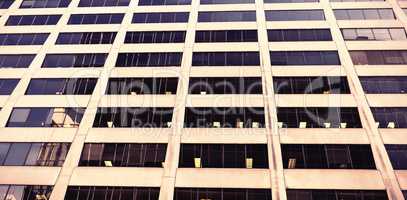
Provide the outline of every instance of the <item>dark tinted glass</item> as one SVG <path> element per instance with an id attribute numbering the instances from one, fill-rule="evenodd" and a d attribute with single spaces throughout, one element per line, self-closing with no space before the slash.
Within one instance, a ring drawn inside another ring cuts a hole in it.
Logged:
<path id="1" fill-rule="evenodd" d="M 265 0 L 264 3 L 304 3 L 315 2 L 319 2 L 319 0 Z"/>
<path id="2" fill-rule="evenodd" d="M 79 166 L 89 166 L 128 167 L 163 167 L 163 163 L 165 159 L 167 144 L 152 144 L 120 143 L 86 143 L 83 148 L 81 158 L 79 162 Z"/>
<path id="3" fill-rule="evenodd" d="M 199 12 L 198 15 L 198 22 L 233 22 L 256 21 L 256 12 L 254 11 L 214 11 L 210 12 Z"/>
<path id="4" fill-rule="evenodd" d="M 327 76 L 329 77 L 273 77 L 273 83 L 275 93 L 280 94 L 349 94 L 350 92 L 349 86 L 346 77 L 337 77 L 331 76 L 333 77 Z"/>
<path id="5" fill-rule="evenodd" d="M 155 94 L 165 94 L 167 95 L 172 94 L 176 94 L 178 81 L 178 78 L 165 78 L 156 77 L 152 78 L 109 78 L 108 85 L 106 90 L 106 94 L 130 94 L 134 95 Z"/>
<path id="6" fill-rule="evenodd" d="M 139 0 L 138 6 L 145 6 L 152 5 L 150 6 L 163 5 L 189 5 L 191 4 L 191 0 Z"/>
<path id="7" fill-rule="evenodd" d="M 329 29 L 284 29 L 280 30 L 268 30 L 268 40 L 271 41 L 332 41 L 332 39 L 331 34 Z"/>
<path id="8" fill-rule="evenodd" d="M 23 34 L 0 34 L 0 45 L 40 45 L 44 44 L 49 35 L 49 33 L 25 33 Z"/>
<path id="9" fill-rule="evenodd" d="M 56 43 L 57 44 L 113 44 L 114 40 L 116 36 L 116 32 L 81 32 L 77 33 L 59 33 Z"/>
<path id="10" fill-rule="evenodd" d="M 122 22 L 124 15 L 125 14 L 114 13 L 116 14 L 72 14 L 69 19 L 68 24 L 119 24 Z"/>
<path id="11" fill-rule="evenodd" d="M 362 77 L 359 77 L 360 80 L 363 88 L 366 93 L 377 94 L 401 93 L 406 93 L 407 91 L 407 77 L 397 76 L 391 76 L 387 77 L 383 76 L 369 77 Z"/>
<path id="12" fill-rule="evenodd" d="M 118 128 L 122 127 L 143 128 L 167 128 L 171 127 L 171 122 L 172 118 L 173 108 L 155 107 L 119 107 L 115 108 L 106 107 L 102 108 L 98 108 L 96 116 L 92 127 L 107 127 L 112 128 L 116 127 Z"/>
<path id="13" fill-rule="evenodd" d="M 343 36 L 345 40 L 381 40 L 379 41 L 386 40 L 407 40 L 406 31 L 402 28 L 347 28 L 345 29 L 341 29 L 342 33 Z"/>
<path id="14" fill-rule="evenodd" d="M 393 169 L 398 170 L 403 170 L 407 169 L 407 145 L 395 144 L 387 144 L 389 145 L 385 145 L 387 152 L 393 167 Z"/>
<path id="15" fill-rule="evenodd" d="M 179 167 L 184 168 L 268 168 L 268 163 L 267 144 L 181 144 L 181 150 L 180 154 Z M 198 165 L 197 164 L 197 158 L 199 158 Z"/>
<path id="16" fill-rule="evenodd" d="M 130 0 L 80 0 L 78 7 L 102 7 L 119 6 L 128 6 L 130 2 Z"/>
<path id="17" fill-rule="evenodd" d="M 146 32 L 127 32 L 126 35 L 125 39 L 125 43 L 183 43 L 185 40 L 186 31 L 150 31 Z"/>
<path id="18" fill-rule="evenodd" d="M 182 55 L 182 53 L 174 52 L 165 52 L 163 53 L 119 53 L 116 63 L 117 68 L 118 67 L 151 67 L 168 66 L 172 66 L 176 67 L 181 65 Z"/>
<path id="19" fill-rule="evenodd" d="M 308 20 L 306 21 L 313 20 L 325 20 L 325 18 L 323 10 L 274 10 L 270 11 L 265 11 L 267 21 L 299 21 Z"/>
<path id="20" fill-rule="evenodd" d="M 204 5 L 205 4 L 248 4 L 256 2 L 253 0 L 200 0 L 200 4 Z"/>
<path id="21" fill-rule="evenodd" d="M 14 1 L 15 0 L 2 0 L 4 1 L 0 1 L 0 9 L 6 9 L 10 7 Z"/>
<path id="22" fill-rule="evenodd" d="M 195 40 L 195 42 L 257 42 L 258 40 L 257 34 L 257 30 L 222 30 L 218 31 L 196 31 Z"/>
<path id="23" fill-rule="evenodd" d="M 31 63 L 35 56 L 36 55 L 30 54 L 21 54 L 17 55 L 11 54 L 0 54 L 0 68 L 27 68 Z"/>
<path id="24" fill-rule="evenodd" d="M 10 26 L 29 25 L 56 25 L 58 22 L 61 16 L 62 15 L 12 15 L 11 17 L 10 15 L 6 23 L 6 26 Z"/>
<path id="25" fill-rule="evenodd" d="M 258 52 L 194 52 L 193 55 L 192 62 L 192 66 L 256 66 L 260 65 L 260 61 L 259 54 Z"/>
<path id="26" fill-rule="evenodd" d="M 376 169 L 370 145 L 358 144 L 347 145 L 343 144 L 282 144 L 281 148 L 283 160 L 283 165 L 285 169 L 305 168 L 308 169 Z"/>
<path id="27" fill-rule="evenodd" d="M 403 65 L 407 64 L 407 51 L 405 50 L 361 50 L 359 51 L 349 51 L 350 54 L 353 62 L 356 65 Z"/>
<path id="28" fill-rule="evenodd" d="M 271 63 L 273 65 L 340 65 L 341 63 L 339 59 L 338 53 L 335 51 L 272 51 L 271 53 L 270 51 Z"/>
<path id="29" fill-rule="evenodd" d="M 262 94 L 262 81 L 260 77 L 191 77 L 189 80 L 189 94 Z"/>
<path id="30" fill-rule="evenodd" d="M 20 8 L 57 8 L 68 7 L 69 3 L 70 5 L 71 0 L 23 0 L 20 6 Z"/>
<path id="31" fill-rule="evenodd" d="M 189 14 L 188 12 L 167 12 L 163 13 L 134 13 L 132 21 L 132 23 L 184 23 L 188 22 Z"/>
<path id="32" fill-rule="evenodd" d="M 65 196 L 65 200 L 111 200 L 115 199 L 120 200 L 118 199 L 125 200 L 158 200 L 160 191 L 160 188 L 148 187 L 117 187 L 95 186 L 97 187 L 91 186 L 69 186 Z"/>
<path id="33" fill-rule="evenodd" d="M 342 200 L 346 199 L 347 200 L 386 200 L 388 199 L 386 191 L 382 190 L 326 190 L 306 189 L 308 190 L 302 189 L 287 189 L 287 200 Z"/>
<path id="34" fill-rule="evenodd" d="M 97 82 L 97 78 L 52 78 L 44 79 L 38 78 L 36 79 L 32 79 L 30 82 L 26 92 L 27 95 L 90 95 L 93 91 Z"/>
<path id="35" fill-rule="evenodd" d="M 101 53 L 96 53 L 94 54 L 47 54 L 42 64 L 42 67 L 47 68 L 68 67 L 102 67 L 104 64 L 107 57 L 107 54 Z"/>
<path id="36" fill-rule="evenodd" d="M 19 81 L 19 79 L 0 79 L 0 95 L 10 95 L 12 93 L 14 89 L 17 85 Z"/>
<path id="37" fill-rule="evenodd" d="M 277 112 L 278 121 L 282 123 L 282 127 L 291 128 L 355 128 L 362 128 L 357 108 L 349 107 L 300 107 L 302 108 L 296 107 L 278 107 Z"/>
<path id="38" fill-rule="evenodd" d="M 265 124 L 264 120 L 264 109 L 261 107 L 186 107 L 184 122 L 184 127 L 189 128 L 263 128 Z"/>
<path id="39" fill-rule="evenodd" d="M 401 107 L 371 107 L 371 109 L 377 125 L 380 128 L 407 128 L 407 108 Z"/>

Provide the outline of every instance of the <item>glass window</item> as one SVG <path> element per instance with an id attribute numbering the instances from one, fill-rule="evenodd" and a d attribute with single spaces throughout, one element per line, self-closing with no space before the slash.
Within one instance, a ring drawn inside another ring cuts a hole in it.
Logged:
<path id="1" fill-rule="evenodd" d="M 47 54 L 42 64 L 42 67 L 45 68 L 68 67 L 102 67 L 104 64 L 107 57 L 107 54 L 103 53 L 95 53 L 93 54 Z"/>
<path id="2" fill-rule="evenodd" d="M 212 12 L 199 12 L 198 15 L 198 22 L 236 22 L 241 21 L 239 22 L 252 21 L 256 21 L 256 12 L 254 11 L 214 11 Z"/>
<path id="3" fill-rule="evenodd" d="M 184 23 L 188 22 L 189 17 L 189 13 L 187 12 L 166 12 L 164 13 L 134 13 L 132 21 L 132 23 Z"/>
<path id="4" fill-rule="evenodd" d="M 168 66 L 177 67 L 181 65 L 182 53 L 176 52 L 169 52 L 159 53 L 153 52 L 155 53 L 119 53 L 119 54 L 116 61 L 116 66 L 119 67 L 157 67 L 164 66 L 164 67 Z"/>
<path id="5" fill-rule="evenodd" d="M 24 165 L 27 155 L 31 146 L 31 144 L 29 143 L 13 143 L 10 147 L 7 157 L 4 162 L 4 165 L 13 166 L 19 166 Z"/>
<path id="6" fill-rule="evenodd" d="M 270 11 L 265 11 L 267 21 L 294 21 L 313 20 L 325 20 L 325 18 L 323 10 L 274 10 Z"/>
<path id="7" fill-rule="evenodd" d="M 59 8 L 68 7 L 69 3 L 70 5 L 71 0 L 23 0 L 20 6 L 20 8 Z"/>
<path id="8" fill-rule="evenodd" d="M 58 22 L 61 16 L 62 15 L 10 15 L 6 23 L 6 26 L 11 26 L 30 25 L 56 25 Z"/>

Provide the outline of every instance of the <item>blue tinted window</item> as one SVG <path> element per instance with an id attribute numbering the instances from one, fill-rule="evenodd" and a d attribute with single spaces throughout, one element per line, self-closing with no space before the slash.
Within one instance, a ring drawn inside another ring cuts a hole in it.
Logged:
<path id="1" fill-rule="evenodd" d="M 41 66 L 45 68 L 68 67 L 102 67 L 104 64 L 107 57 L 107 54 L 103 53 L 96 53 L 94 54 L 47 54 Z"/>
<path id="2" fill-rule="evenodd" d="M 384 9 L 340 9 L 334 10 L 334 13 L 337 20 L 369 20 L 390 19 L 396 19 L 392 9 L 382 8 Z"/>
<path id="3" fill-rule="evenodd" d="M 248 4 L 256 2 L 253 0 L 200 0 L 200 4 Z"/>
<path id="4" fill-rule="evenodd" d="M 214 11 L 212 12 L 199 12 L 198 15 L 198 22 L 230 22 L 249 21 L 256 21 L 256 12 L 254 11 Z"/>
<path id="5" fill-rule="evenodd" d="M 20 6 L 20 8 L 57 8 L 68 7 L 69 3 L 70 5 L 71 0 L 23 0 L 23 1 Z"/>
<path id="6" fill-rule="evenodd" d="M 272 51 L 271 53 L 270 51 L 271 60 L 271 64 L 274 65 L 340 65 L 340 62 L 338 54 L 336 51 Z"/>
<path id="7" fill-rule="evenodd" d="M 360 76 L 359 78 L 361 82 L 363 88 L 366 93 L 388 94 L 395 93 L 407 93 L 407 77 L 399 76 L 382 76 L 370 77 Z"/>
<path id="8" fill-rule="evenodd" d="M 221 30 L 217 31 L 196 31 L 195 40 L 195 42 L 257 42 L 258 40 L 257 34 L 257 30 Z"/>
<path id="9" fill-rule="evenodd" d="M 407 169 L 407 145 L 399 144 L 388 144 L 386 145 L 385 145 L 387 152 L 393 167 L 396 170 L 403 170 Z"/>
<path id="10" fill-rule="evenodd" d="M 13 15 L 9 17 L 6 23 L 6 26 L 10 26 L 27 25 L 56 25 L 58 22 L 61 16 L 62 15 Z"/>
<path id="11" fill-rule="evenodd" d="M 325 20 L 325 18 L 323 10 L 274 10 L 270 11 L 265 11 L 267 21 L 304 21 L 304 20 L 308 21 L 319 20 Z"/>
<path id="12" fill-rule="evenodd" d="M 315 2 L 319 2 L 319 0 L 264 0 L 264 3 L 304 3 Z"/>
<path id="13" fill-rule="evenodd" d="M 193 55 L 192 62 L 192 66 L 255 66 L 260 65 L 259 52 L 194 52 Z"/>
<path id="14" fill-rule="evenodd" d="M 116 32 L 85 32 L 81 33 L 61 33 L 59 34 L 57 39 L 56 44 L 112 44 L 116 36 Z"/>
<path id="15" fill-rule="evenodd" d="M 269 41 L 332 41 L 331 33 L 329 29 L 284 29 L 282 30 L 268 30 L 268 37 Z"/>
<path id="16" fill-rule="evenodd" d="M 10 7 L 14 1 L 15 0 L 3 0 L 1 1 L 0 2 L 0 9 L 6 9 Z"/>
<path id="17" fill-rule="evenodd" d="M 77 6 L 82 7 L 102 7 L 119 6 L 128 6 L 130 2 L 130 0 L 80 0 L 79 5 Z"/>
<path id="18" fill-rule="evenodd" d="M 189 5 L 191 4 L 191 0 L 139 0 L 138 6 L 154 5 L 152 6 L 157 5 Z"/>
<path id="19" fill-rule="evenodd" d="M 81 120 L 83 116 L 85 109 L 83 108 L 39 108 L 14 108 L 13 109 L 6 126 L 9 127 L 78 127 Z"/>
<path id="20" fill-rule="evenodd" d="M 30 54 L 15 55 L 13 54 L 0 54 L 0 68 L 27 68 L 31 63 L 35 56 L 36 55 Z"/>
<path id="21" fill-rule="evenodd" d="M 132 21 L 132 23 L 184 23 L 188 22 L 189 14 L 188 12 L 167 12 L 163 13 L 134 13 Z"/>
<path id="22" fill-rule="evenodd" d="M 182 57 L 182 53 L 174 52 L 166 52 L 164 53 L 119 53 L 116 63 L 117 68 L 118 67 L 149 67 L 170 66 L 180 66 L 181 64 Z"/>
<path id="23" fill-rule="evenodd" d="M 47 33 L 34 33 L 32 34 L 0 34 L 0 45 L 40 45 L 44 44 L 44 43 L 48 37 L 49 34 Z"/>
<path id="24" fill-rule="evenodd" d="M 349 94 L 350 91 L 346 77 L 329 76 L 325 77 L 321 76 L 322 77 L 273 77 L 273 84 L 275 93 L 280 94 Z"/>
<path id="25" fill-rule="evenodd" d="M 0 79 L 0 95 L 10 95 L 12 93 L 14 89 L 17 85 L 19 81 L 19 79 Z"/>
<path id="26" fill-rule="evenodd" d="M 126 35 L 125 39 L 125 43 L 181 43 L 185 41 L 185 39 L 186 31 L 150 31 L 148 32 L 127 32 Z"/>
<path id="27" fill-rule="evenodd" d="M 407 108 L 403 107 L 371 107 L 371 110 L 373 114 L 375 120 L 379 128 L 407 128 Z"/>
<path id="28" fill-rule="evenodd" d="M 27 89 L 26 94 L 29 95 L 69 95 L 88 95 L 92 94 L 96 84 L 97 80 L 96 78 L 42 78 L 37 78 L 31 80 Z"/>
<path id="29" fill-rule="evenodd" d="M 122 22 L 124 15 L 125 14 L 72 14 L 69 19 L 68 24 L 119 24 Z"/>

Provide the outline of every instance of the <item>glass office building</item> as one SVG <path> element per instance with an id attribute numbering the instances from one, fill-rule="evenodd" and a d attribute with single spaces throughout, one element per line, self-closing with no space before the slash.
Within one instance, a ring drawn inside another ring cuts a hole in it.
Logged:
<path id="1" fill-rule="evenodd" d="M 403 200 L 407 195 L 407 1 L 403 0 L 0 0 L 0 200 L 372 200 Z"/>

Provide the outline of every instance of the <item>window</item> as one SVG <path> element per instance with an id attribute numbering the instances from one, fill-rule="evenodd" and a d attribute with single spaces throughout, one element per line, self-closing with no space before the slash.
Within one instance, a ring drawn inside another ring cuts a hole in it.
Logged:
<path id="1" fill-rule="evenodd" d="M 134 13 L 132 21 L 132 23 L 187 23 L 189 18 L 189 13 L 187 12 L 166 12 L 162 13 Z"/>
<path id="2" fill-rule="evenodd" d="M 92 127 L 125 128 L 167 128 L 171 127 L 171 123 L 173 111 L 173 108 L 155 107 L 118 107 L 114 108 L 106 107 L 98 108 L 94 122 Z"/>
<path id="3" fill-rule="evenodd" d="M 79 199 L 84 200 L 108 200 L 112 199 L 131 200 L 159 200 L 159 194 L 160 188 L 146 187 L 121 187 L 99 186 L 68 186 L 68 187 L 64 200 L 75 200 Z"/>
<path id="4" fill-rule="evenodd" d="M 10 15 L 5 25 L 7 26 L 11 26 L 30 25 L 56 25 L 58 22 L 61 16 L 62 15 Z"/>
<path id="5" fill-rule="evenodd" d="M 0 95 L 10 95 L 13 91 L 17 85 L 19 81 L 19 79 L 0 79 Z"/>
<path id="6" fill-rule="evenodd" d="M 377 1 L 385 1 L 383 0 L 330 0 L 330 2 L 362 2 Z"/>
<path id="7" fill-rule="evenodd" d="M 233 200 L 237 199 L 242 200 L 271 200 L 271 189 L 245 189 L 235 188 L 231 189 L 227 188 L 175 188 L 174 200 L 201 200 L 205 199 L 222 200 Z"/>
<path id="8" fill-rule="evenodd" d="M 387 94 L 406 93 L 407 91 L 407 77 L 399 76 L 386 76 L 366 77 L 362 77 L 359 77 L 360 80 L 363 88 L 366 93 L 375 94 Z"/>
<path id="9" fill-rule="evenodd" d="M 129 94 L 134 95 L 157 94 L 165 94 L 169 95 L 172 94 L 176 94 L 178 81 L 178 78 L 156 77 L 152 78 L 109 78 L 106 94 Z"/>
<path id="10" fill-rule="evenodd" d="M 31 63 L 35 56 L 34 54 L 0 54 L 0 68 L 27 68 Z"/>
<path id="11" fill-rule="evenodd" d="M 268 30 L 268 40 L 273 42 L 284 41 L 332 41 L 331 33 L 329 29 L 282 29 L 278 30 Z"/>
<path id="12" fill-rule="evenodd" d="M 337 51 L 271 51 L 270 54 L 271 60 L 271 64 L 274 65 L 339 65 L 341 64 Z"/>
<path id="13" fill-rule="evenodd" d="M 161 67 L 159 66 L 168 67 L 170 66 L 177 67 L 181 66 L 182 54 L 182 52 L 169 52 L 157 53 L 153 52 L 155 53 L 119 53 L 119 54 L 116 61 L 116 66 L 119 67 Z"/>
<path id="14" fill-rule="evenodd" d="M 69 19 L 68 24 L 121 24 L 122 20 L 123 20 L 124 14 L 118 13 L 114 13 L 112 14 L 72 14 Z"/>
<path id="15" fill-rule="evenodd" d="M 200 0 L 200 4 L 202 5 L 209 4 L 251 4 L 256 2 L 253 0 Z"/>
<path id="16" fill-rule="evenodd" d="M 287 200 L 317 200 L 321 199 L 332 200 L 345 200 L 343 199 L 352 200 L 388 200 L 387 194 L 385 190 L 330 190 L 310 189 L 287 189 Z"/>
<path id="17" fill-rule="evenodd" d="M 5 45 L 3 46 L 12 45 L 40 45 L 44 44 L 49 35 L 49 33 L 24 33 L 18 33 L 16 34 L 0 34 L 0 45 Z"/>
<path id="18" fill-rule="evenodd" d="M 163 167 L 163 163 L 165 162 L 165 158 L 167 145 L 165 144 L 146 144 L 124 143 L 85 143 L 79 163 L 79 166 L 120 167 Z"/>
<path id="19" fill-rule="evenodd" d="M 267 144 L 181 144 L 179 163 L 179 168 L 268 168 L 268 161 Z"/>
<path id="20" fill-rule="evenodd" d="M 61 167 L 65 160 L 67 154 L 70 147 L 70 143 L 0 143 L 0 165 L 5 166 L 57 166 Z"/>
<path id="21" fill-rule="evenodd" d="M 114 40 L 116 36 L 116 32 L 85 32 L 71 33 L 67 33 L 61 32 L 63 33 L 59 33 L 56 43 L 57 44 L 113 44 Z"/>
<path id="22" fill-rule="evenodd" d="M 265 125 L 264 112 L 264 108 L 260 107 L 186 107 L 184 123 L 184 128 L 263 128 Z"/>
<path id="23" fill-rule="evenodd" d="M 192 66 L 259 66 L 260 64 L 259 52 L 194 52 L 193 55 L 192 62 Z"/>
<path id="24" fill-rule="evenodd" d="M 350 54 L 354 65 L 403 65 L 407 64 L 407 50 L 359 50 L 357 51 L 349 51 Z"/>
<path id="25" fill-rule="evenodd" d="M 258 41 L 257 30 L 218 30 L 220 31 L 213 30 L 210 30 L 206 31 L 196 31 L 195 40 L 195 42 L 199 43 L 200 42 L 256 42 Z"/>
<path id="26" fill-rule="evenodd" d="M 39 195 L 40 196 L 49 199 L 52 191 L 53 186 L 37 185 L 0 185 L 0 198 L 3 199 L 6 197 L 6 200 L 10 199 L 11 200 L 37 200 Z"/>
<path id="27" fill-rule="evenodd" d="M 377 125 L 380 128 L 407 128 L 407 108 L 401 107 L 371 107 L 371 109 Z"/>
<path id="28" fill-rule="evenodd" d="M 185 41 L 186 31 L 150 31 L 146 32 L 127 32 L 125 38 L 125 42 L 123 43 L 182 43 Z"/>
<path id="29" fill-rule="evenodd" d="M 256 12 L 254 11 L 214 11 L 210 12 L 199 12 L 198 15 L 198 22 L 245 22 L 256 21 Z"/>
<path id="30" fill-rule="evenodd" d="M 385 145 L 388 155 L 392 164 L 394 170 L 403 170 L 407 169 L 407 145 L 395 144 L 388 144 L 386 145 Z"/>
<path id="31" fill-rule="evenodd" d="M 308 21 L 321 20 L 325 20 L 325 18 L 323 10 L 273 10 L 271 11 L 265 11 L 266 19 L 268 21 L 302 21 L 304 20 Z"/>
<path id="32" fill-rule="evenodd" d="M 404 29 L 402 28 L 348 28 L 346 29 L 341 29 L 342 33 L 343 36 L 345 40 L 407 40 L 406 33 Z"/>
<path id="33" fill-rule="evenodd" d="M 265 0 L 264 3 L 304 3 L 319 2 L 319 0 Z"/>
<path id="34" fill-rule="evenodd" d="M 203 94 L 201 95 L 208 94 L 262 94 L 262 82 L 261 77 L 190 77 L 189 84 L 189 94 Z"/>
<path id="35" fill-rule="evenodd" d="M 277 110 L 277 114 L 278 120 L 282 127 L 287 128 L 362 128 L 357 108 L 349 107 L 301 107 L 303 108 L 295 107 L 278 107 Z"/>
<path id="36" fill-rule="evenodd" d="M 384 9 L 342 9 L 334 10 L 334 13 L 337 20 L 369 20 L 392 19 L 396 19 L 392 9 L 382 8 Z"/>
<path id="37" fill-rule="evenodd" d="M 83 116 L 85 108 L 39 108 L 14 108 L 8 120 L 7 127 L 64 127 L 69 128 L 74 127 L 78 127 Z"/>
<path id="38" fill-rule="evenodd" d="M 282 144 L 281 146 L 283 165 L 285 169 L 356 169 L 376 169 L 370 145 L 360 144 L 350 144 L 352 145 L 344 144 Z"/>
<path id="39" fill-rule="evenodd" d="M 93 91 L 97 82 L 97 78 L 35 78 L 30 81 L 28 88 L 25 94 L 28 95 L 90 95 Z"/>
<path id="40" fill-rule="evenodd" d="M 8 9 L 14 2 L 14 0 L 4 0 L 0 1 L 0 9 Z"/>
<path id="41" fill-rule="evenodd" d="M 23 0 L 20 6 L 20 8 L 63 8 L 68 7 L 69 3 L 70 5 L 71 0 Z"/>
<path id="42" fill-rule="evenodd" d="M 191 4 L 191 0 L 139 0 L 138 5 L 141 6 L 148 6 L 165 5 L 189 5 Z"/>
<path id="43" fill-rule="evenodd" d="M 129 6 L 130 0 L 80 0 L 78 7 L 103 7 L 120 6 Z"/>
<path id="44" fill-rule="evenodd" d="M 44 68 L 55 68 L 60 67 L 64 68 L 77 67 L 103 67 L 104 64 L 106 60 L 108 54 L 106 53 L 94 53 L 92 54 L 47 54 L 42 64 L 43 69 Z"/>
<path id="45" fill-rule="evenodd" d="M 350 94 L 350 91 L 346 77 L 341 77 L 329 76 L 327 77 L 274 77 L 273 79 L 274 85 L 273 83 L 275 93 L 280 94 Z"/>

